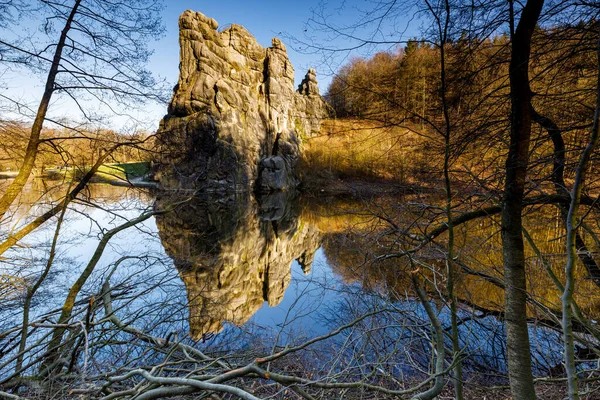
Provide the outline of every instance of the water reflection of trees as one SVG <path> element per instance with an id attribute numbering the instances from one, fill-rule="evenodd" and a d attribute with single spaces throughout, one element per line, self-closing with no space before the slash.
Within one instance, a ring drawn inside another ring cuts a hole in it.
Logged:
<path id="1" fill-rule="evenodd" d="M 2 228 L 5 229 L 13 228 L 17 225 L 22 223 L 28 218 L 37 217 L 65 198 L 65 194 L 73 187 L 68 181 L 60 180 L 31 179 L 25 188 L 19 195 L 16 202 L 12 207 L 9 220 L 4 221 Z M 106 204 L 113 206 L 120 203 L 124 205 L 130 202 L 149 201 L 151 197 L 146 191 L 131 187 L 121 187 L 108 184 L 98 183 L 86 185 L 75 202 L 101 205 Z M 11 227 L 11 220 L 13 223 Z"/>
<path id="2" fill-rule="evenodd" d="M 348 281 L 358 281 L 369 289 L 378 289 L 401 293 L 412 290 L 409 277 L 411 266 L 408 258 L 397 257 L 391 258 L 385 256 L 397 251 L 400 244 L 389 237 L 389 226 L 380 220 L 368 222 L 366 218 L 367 210 L 355 202 L 355 209 L 346 205 L 333 207 L 339 221 L 343 214 L 347 215 L 346 229 L 325 235 L 323 247 L 333 270 Z M 471 222 L 458 227 L 456 232 L 457 260 L 460 264 L 460 296 L 464 301 L 483 309 L 498 311 L 503 308 L 504 297 L 502 286 L 502 253 L 498 220 L 491 218 Z M 550 309 L 558 309 L 560 293 L 544 269 L 543 262 L 562 280 L 565 251 L 563 234 L 559 216 L 553 206 L 546 206 L 529 213 L 525 220 L 525 227 L 543 258 L 539 257 L 531 246 L 526 249 L 531 298 Z M 600 296 L 594 271 L 587 270 L 582 266 L 578 271 L 579 284 L 576 297 L 582 308 L 590 317 L 595 317 L 600 310 Z M 438 241 L 423 247 L 413 257 L 413 261 L 417 261 L 441 274 L 444 267 L 444 237 Z M 389 200 L 381 199 L 372 211 L 374 217 L 385 211 L 385 218 L 393 218 L 400 226 L 403 221 L 413 221 L 415 209 L 409 205 L 391 206 Z M 357 222 L 357 215 L 363 215 L 363 222 Z M 444 285 L 442 278 L 437 284 Z M 599 249 L 594 247 L 592 255 Z"/>
<path id="3" fill-rule="evenodd" d="M 365 393 L 376 398 L 408 397 L 435 380 L 431 360 L 438 350 L 426 305 L 430 306 L 445 332 L 450 330 L 448 299 L 444 297 L 444 235 L 404 257 L 395 256 L 410 247 L 412 238 L 437 222 L 438 214 L 425 212 L 423 204 L 435 204 L 435 195 L 406 195 L 398 199 L 291 199 L 275 196 L 256 200 L 249 196 L 205 198 L 160 194 L 154 205 L 158 232 L 138 226 L 130 227 L 142 236 L 121 245 L 115 240 L 113 258 L 97 265 L 71 306 L 68 317 L 61 317 L 64 306 L 31 317 L 26 351 L 19 374 L 14 370 L 18 354 L 21 295 L 0 299 L 0 304 L 17 306 L 12 313 L 3 311 L 0 333 L 0 385 L 6 390 L 31 387 L 18 377 L 36 376 L 43 382 L 56 382 L 64 391 L 97 397 L 118 395 L 123 397 L 177 395 L 216 391 L 246 398 L 309 396 L 316 398 L 359 397 Z M 480 399 L 476 383 L 506 383 L 506 359 L 498 230 L 494 217 L 457 227 L 456 259 L 461 347 L 469 395 Z M 290 280 L 290 266 L 295 259 L 308 271 L 315 251 L 321 243 L 328 263 L 342 282 L 323 283 L 323 294 L 332 293 L 315 318 L 322 324 L 323 336 L 307 336 L 305 330 L 243 325 L 265 302 L 278 305 Z M 560 353 L 556 351 L 560 338 L 556 316 L 558 293 L 544 271 L 538 255 L 529 248 L 530 314 L 535 343 L 533 356 L 535 371 L 540 375 L 560 375 Z M 526 220 L 526 227 L 548 265 L 559 275 L 563 246 L 552 208 L 543 207 Z M 100 188 L 92 195 L 108 199 L 94 210 L 106 213 L 111 223 L 93 234 L 101 238 L 126 221 L 135 221 L 142 209 L 124 216 L 119 209 L 136 202 L 120 187 L 122 202 L 106 208 L 114 192 Z M 582 267 L 577 300 L 587 318 L 596 318 L 597 286 Z M 136 251 L 144 240 L 160 240 L 176 269 L 164 255 Z M 83 218 L 101 220 L 84 207 L 91 207 L 83 199 L 70 205 Z M 430 302 L 420 300 L 413 280 L 415 273 L 424 282 Z M 579 356 L 584 357 L 589 336 L 580 335 Z M 456 356 L 447 352 L 443 360 L 448 369 Z M 53 299 L 36 295 L 38 308 Z M 59 357 L 52 356 L 52 336 L 56 338 Z M 450 349 L 449 337 L 442 332 L 442 345 Z M 56 260 L 57 265 L 68 266 L 68 260 Z M 55 293 L 58 282 L 47 281 Z"/>
<path id="4" fill-rule="evenodd" d="M 338 229 L 324 236 L 323 248 L 333 270 L 347 282 L 356 282 L 366 290 L 373 291 L 394 302 L 418 302 L 411 278 L 416 272 L 428 283 L 429 295 L 444 320 L 449 315 L 448 300 L 443 294 L 446 290 L 445 261 L 446 238 L 442 236 L 415 251 L 410 245 L 410 236 L 421 230 L 414 221 L 419 221 L 426 230 L 435 225 L 434 217 L 424 217 L 422 203 L 413 197 L 407 195 L 400 204 L 388 199 L 378 199 L 365 209 L 364 204 L 338 202 L 322 215 L 331 213 L 345 229 Z M 506 373 L 505 336 L 501 322 L 504 318 L 504 290 L 502 270 L 502 251 L 498 219 L 491 217 L 459 225 L 455 230 L 455 262 L 458 267 L 455 290 L 459 304 L 461 346 L 468 355 L 463 362 L 468 371 L 484 374 Z M 556 285 L 551 274 L 564 281 L 565 246 L 560 217 L 555 206 L 548 205 L 528 210 L 525 219 L 526 237 L 531 241 L 526 249 L 528 289 L 528 318 L 533 336 L 532 356 L 536 374 L 563 374 L 560 354 L 561 336 L 560 288 Z M 575 298 L 585 320 L 596 320 L 600 312 L 600 297 L 596 272 L 582 265 L 576 271 L 578 282 Z M 577 349 L 581 362 L 590 358 L 590 351 L 586 346 L 594 347 L 596 342 L 589 334 L 585 321 L 576 321 L 573 328 L 579 332 Z M 594 233 L 590 230 L 582 236 L 586 242 L 593 243 Z M 589 247 L 591 258 L 598 254 L 597 244 Z M 344 214 L 348 216 L 345 226 L 342 221 Z M 429 201 L 435 203 L 435 195 Z M 374 219 L 366 218 L 370 213 Z"/>

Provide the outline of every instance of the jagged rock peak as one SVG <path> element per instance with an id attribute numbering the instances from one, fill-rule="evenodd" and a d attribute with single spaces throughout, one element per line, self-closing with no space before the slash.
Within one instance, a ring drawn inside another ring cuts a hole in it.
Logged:
<path id="1" fill-rule="evenodd" d="M 278 49 L 283 51 L 287 53 L 287 51 L 286 47 L 281 40 L 275 37 L 273 38 L 272 39 L 272 48 Z"/>
<path id="2" fill-rule="evenodd" d="M 169 188 L 190 187 L 221 191 L 246 191 L 252 189 L 265 192 L 294 188 L 299 182 L 297 167 L 301 149 L 301 139 L 319 131 L 321 119 L 328 117 L 328 107 L 318 93 L 315 69 L 309 70 L 299 91 L 294 91 L 294 69 L 287 55 L 285 44 L 273 37 L 272 46 L 264 49 L 244 27 L 234 24 L 218 32 L 218 22 L 200 13 L 187 10 L 180 16 L 180 76 L 167 112 L 159 128 L 159 155 L 156 160 L 155 176 L 163 186 Z"/>
<path id="3" fill-rule="evenodd" d="M 203 14 L 199 12 L 195 12 L 191 10 L 187 10 L 182 13 L 179 20 L 180 28 L 189 28 L 194 29 L 194 22 L 198 23 L 202 23 L 207 25 L 211 27 L 211 29 L 216 30 L 218 29 L 218 23 L 215 19 L 207 17 Z"/>
<path id="4" fill-rule="evenodd" d="M 318 83 L 316 77 L 316 69 L 310 68 L 302 81 L 298 87 L 298 92 L 301 94 L 310 96 L 313 95 L 318 96 L 319 92 Z"/>

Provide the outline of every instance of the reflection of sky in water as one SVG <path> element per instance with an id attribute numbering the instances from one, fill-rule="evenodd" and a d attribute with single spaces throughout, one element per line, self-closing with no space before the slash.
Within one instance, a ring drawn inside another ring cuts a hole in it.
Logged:
<path id="1" fill-rule="evenodd" d="M 259 326 L 269 327 L 273 330 L 279 330 L 300 333 L 304 333 L 308 336 L 326 333 L 330 328 L 320 321 L 319 311 L 323 306 L 330 305 L 336 298 L 335 289 L 342 284 L 341 280 L 334 275 L 327 262 L 323 249 L 319 248 L 315 256 L 310 274 L 305 275 L 297 261 L 292 263 L 292 280 L 285 292 L 283 299 L 280 304 L 274 307 L 269 307 L 266 301 L 263 305 L 249 322 Z"/>
<path id="2" fill-rule="evenodd" d="M 44 302 L 35 309 L 35 315 L 60 306 L 69 289 L 87 265 L 96 249 L 101 237 L 101 230 L 105 232 L 122 224 L 128 219 L 138 217 L 151 203 L 138 199 L 127 199 L 122 201 L 103 202 L 99 204 L 112 212 L 85 205 L 72 203 L 62 225 L 54 263 L 49 278 L 42 287 L 37 298 L 44 298 Z M 120 232 L 109 241 L 93 273 L 84 287 L 82 294 L 96 294 L 100 289 L 101 279 L 116 260 L 123 256 L 151 256 L 168 260 L 156 234 L 156 224 L 152 217 L 136 226 Z M 56 218 L 54 218 L 28 236 L 20 243 L 23 247 L 11 249 L 4 254 L 8 258 L 21 260 L 19 264 L 27 267 L 21 271 L 22 275 L 36 277 L 45 266 L 56 225 Z M 114 279 L 118 279 L 132 272 L 130 262 L 128 267 L 125 262 L 123 267 L 116 272 Z M 6 266 L 4 273 L 15 272 L 20 266 Z M 152 272 L 157 274 L 166 272 L 162 265 L 162 271 L 157 270 Z"/>

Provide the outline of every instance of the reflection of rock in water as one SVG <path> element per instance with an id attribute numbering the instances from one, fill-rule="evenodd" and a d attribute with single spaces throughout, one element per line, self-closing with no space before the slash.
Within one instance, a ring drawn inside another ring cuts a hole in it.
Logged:
<path id="1" fill-rule="evenodd" d="M 187 288 L 189 304 L 191 336 L 197 339 L 207 332 L 219 332 L 225 320 L 237 324 L 243 324 L 267 301 L 270 307 L 279 304 L 291 279 L 291 263 L 297 259 L 305 272 L 309 272 L 314 253 L 320 245 L 320 234 L 310 225 L 300 220 L 297 206 L 286 193 L 278 193 L 271 196 L 262 197 L 258 203 L 252 196 L 242 194 L 225 199 L 195 198 L 176 207 L 174 211 L 156 218 L 160 237 L 167 254 L 172 257 Z M 156 201 L 156 208 L 163 208 L 168 204 L 182 201 L 183 197 L 161 196 Z"/>

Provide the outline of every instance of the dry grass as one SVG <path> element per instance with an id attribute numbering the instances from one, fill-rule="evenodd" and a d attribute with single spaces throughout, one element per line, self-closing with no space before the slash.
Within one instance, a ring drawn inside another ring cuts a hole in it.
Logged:
<path id="1" fill-rule="evenodd" d="M 344 119 L 342 120 L 329 120 L 324 122 L 321 129 L 322 135 L 311 138 L 304 144 L 303 169 L 306 180 L 317 179 L 353 179 L 408 184 L 423 180 L 425 173 L 431 171 L 431 157 L 427 144 L 428 139 L 421 137 L 408 127 L 384 126 L 380 123 L 354 119 Z"/>

